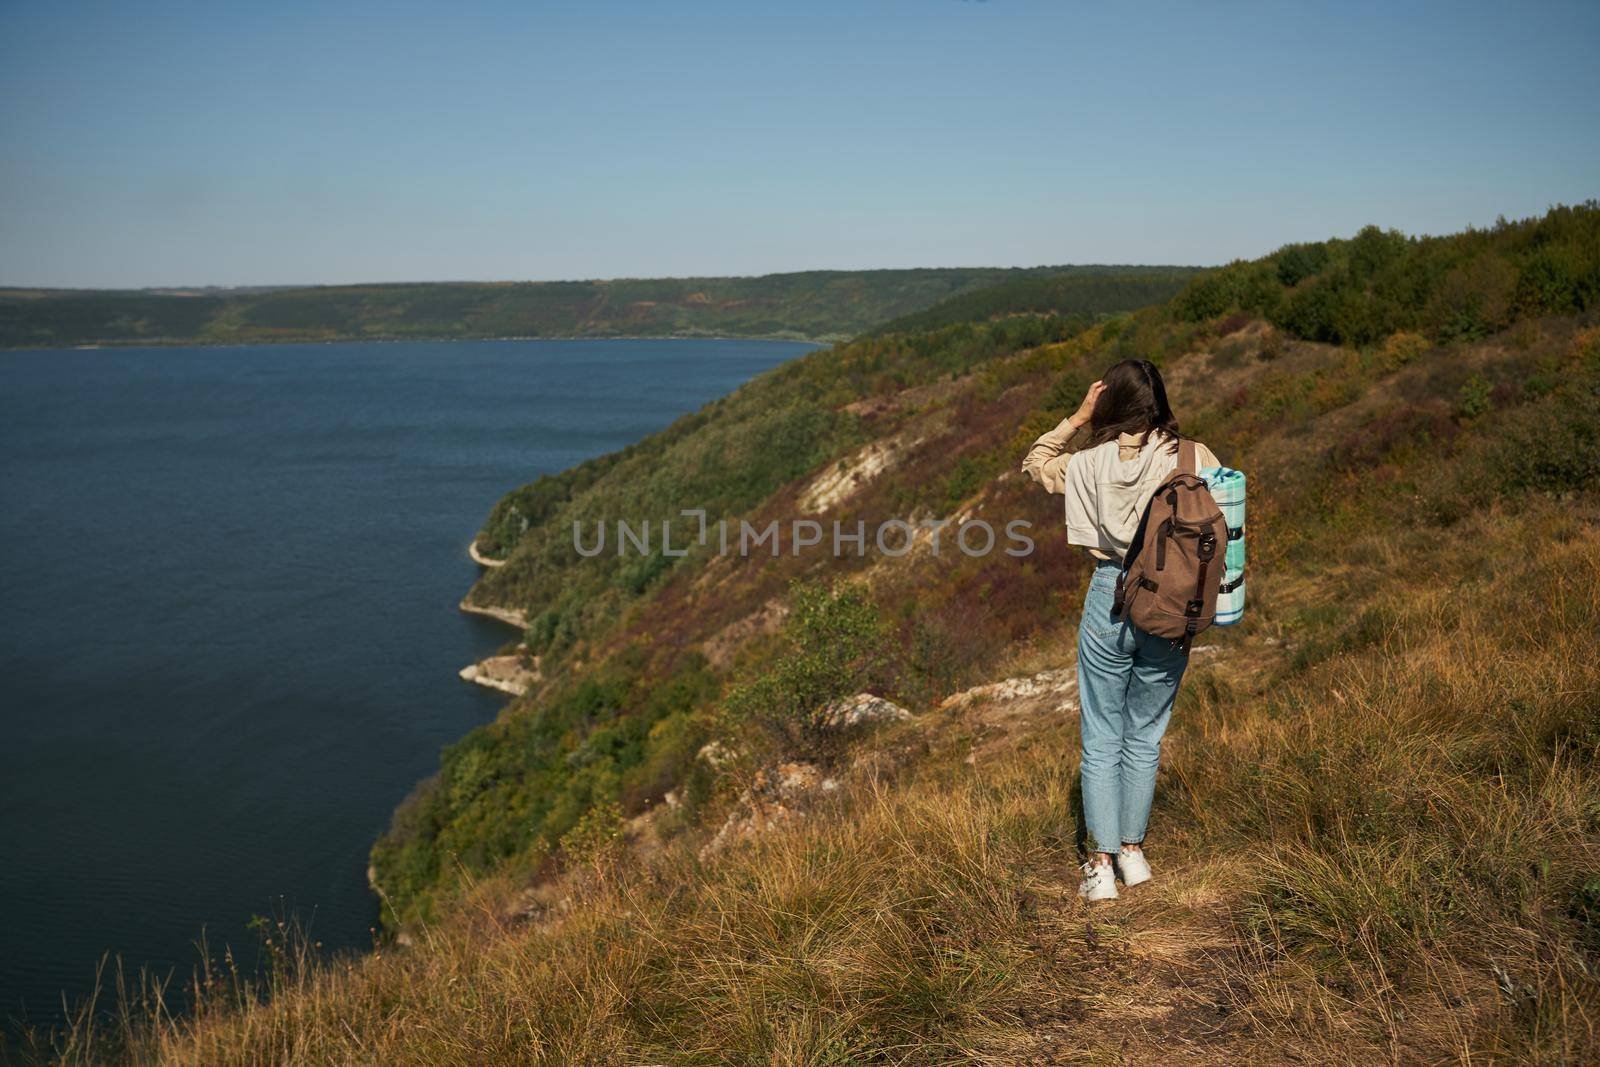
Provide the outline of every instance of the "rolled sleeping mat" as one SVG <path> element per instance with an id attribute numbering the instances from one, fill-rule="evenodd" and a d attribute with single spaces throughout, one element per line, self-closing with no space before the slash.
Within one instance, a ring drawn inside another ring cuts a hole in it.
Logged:
<path id="1" fill-rule="evenodd" d="M 1235 624 L 1242 617 L 1245 601 L 1244 567 L 1245 563 L 1245 524 L 1246 478 L 1242 472 L 1222 466 L 1204 468 L 1199 472 L 1223 514 L 1229 530 L 1229 538 L 1225 552 L 1225 572 L 1217 603 L 1216 625 Z"/>

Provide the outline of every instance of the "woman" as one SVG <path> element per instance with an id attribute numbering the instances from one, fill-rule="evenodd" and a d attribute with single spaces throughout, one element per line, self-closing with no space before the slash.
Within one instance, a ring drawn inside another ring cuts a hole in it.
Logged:
<path id="1" fill-rule="evenodd" d="M 1147 360 L 1125 360 L 1114 365 L 1090 388 L 1076 412 L 1036 440 L 1024 459 L 1023 469 L 1050 492 L 1065 494 L 1068 543 L 1085 547 L 1096 560 L 1078 631 L 1078 676 L 1081 713 L 1083 807 L 1093 849 L 1078 892 L 1088 902 L 1117 898 L 1117 872 L 1130 888 L 1153 877 L 1143 849 L 1163 736 L 1188 658 L 1168 639 L 1150 635 L 1111 614 L 1116 578 L 1144 510 L 1158 485 L 1172 472 L 1177 462 L 1179 433 L 1158 369 Z M 1064 455 L 1068 442 L 1086 425 L 1091 433 L 1086 448 Z M 1194 443 L 1199 468 L 1220 465 L 1209 449 Z"/>

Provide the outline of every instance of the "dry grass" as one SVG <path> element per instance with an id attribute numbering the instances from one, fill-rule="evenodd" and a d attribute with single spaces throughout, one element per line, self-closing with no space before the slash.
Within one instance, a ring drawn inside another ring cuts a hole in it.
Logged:
<path id="1" fill-rule="evenodd" d="M 1184 784 L 1176 819 L 1215 847 L 1245 849 L 1257 866 L 1238 913 L 1242 938 L 1262 959 L 1252 994 L 1269 1020 L 1343 1056 L 1357 1042 L 1374 1054 L 1402 1062 L 1494 1060 L 1576 1063 L 1600 1053 L 1600 1012 L 1591 931 L 1573 919 L 1573 904 L 1600 873 L 1600 669 L 1591 645 L 1600 623 L 1600 533 L 1569 510 L 1549 503 L 1517 518 L 1483 518 L 1458 530 L 1462 550 L 1401 582 L 1381 563 L 1366 578 L 1374 592 L 1343 626 L 1345 647 L 1240 716 L 1223 701 L 1201 700 L 1181 728 L 1175 776 Z"/>
<path id="2" fill-rule="evenodd" d="M 544 925 L 501 918 L 508 883 L 482 885 L 448 926 L 424 930 L 415 946 L 333 966 L 286 958 L 263 1003 L 222 981 L 186 1020 L 157 1013 L 80 1026 L 59 1061 L 188 1064 L 312 1063 L 893 1064 L 1088 1063 L 1112 1051 L 1124 1062 L 1328 1062 L 1357 1056 L 1380 1062 L 1592 1062 L 1600 1049 L 1595 933 L 1574 903 L 1600 871 L 1599 687 L 1600 533 L 1591 516 L 1547 503 L 1474 521 L 1448 566 L 1380 582 L 1404 541 L 1373 547 L 1369 569 L 1338 582 L 1368 595 L 1346 601 L 1330 638 L 1305 629 L 1296 641 L 1332 640 L 1334 651 L 1303 664 L 1291 650 L 1266 663 L 1242 648 L 1198 668 L 1184 695 L 1156 810 L 1158 881 L 1092 912 L 1073 895 L 1074 733 L 1070 721 L 1046 720 L 1003 755 L 968 768 L 946 749 L 889 786 L 869 776 L 797 827 L 703 865 L 684 841 L 644 863 L 612 858 L 572 876 L 567 917 Z M 1325 582 L 1299 579 L 1270 591 L 1282 605 L 1313 606 Z M 939 734 L 954 718 L 935 712 L 905 729 Z"/>

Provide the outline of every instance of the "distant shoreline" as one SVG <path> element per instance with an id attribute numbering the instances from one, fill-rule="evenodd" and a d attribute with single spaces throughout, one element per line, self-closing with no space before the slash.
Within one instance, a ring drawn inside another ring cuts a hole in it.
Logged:
<path id="1" fill-rule="evenodd" d="M 0 350 L 78 347 L 217 346 L 388 342 L 571 340 L 575 339 L 777 341 L 825 345 L 850 340 L 986 289 L 1019 285 L 1069 290 L 1081 299 L 1105 286 L 1124 295 L 1113 303 L 1140 306 L 1168 297 L 1197 272 L 1194 267 L 1065 264 L 1024 268 L 954 267 L 847 271 L 820 270 L 761 275 L 501 283 L 433 282 L 171 290 L 62 290 L 0 287 Z M 532 333 L 504 334 L 519 327 Z"/>
<path id="2" fill-rule="evenodd" d="M 140 340 L 101 341 L 39 346 L 0 345 L 0 352 L 45 351 L 80 351 L 116 348 L 127 349 L 150 348 L 231 348 L 287 345 L 324 345 L 362 343 L 409 343 L 572 341 L 758 341 L 800 343 L 823 347 L 849 340 L 849 335 L 830 336 L 824 339 L 784 335 L 711 335 L 689 334 L 647 335 L 573 335 L 438 337 L 350 337 L 315 339 L 270 339 L 226 341 Z"/>
<path id="3" fill-rule="evenodd" d="M 524 612 L 514 609 L 482 606 L 469 603 L 465 598 L 458 604 L 458 609 L 464 613 L 488 618 L 525 632 L 530 622 Z"/>

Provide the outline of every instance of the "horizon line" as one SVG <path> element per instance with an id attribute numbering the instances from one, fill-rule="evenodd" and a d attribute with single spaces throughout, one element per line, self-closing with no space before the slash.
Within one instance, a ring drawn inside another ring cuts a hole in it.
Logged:
<path id="1" fill-rule="evenodd" d="M 128 286 L 61 286 L 0 283 L 0 292 L 19 291 L 42 293 L 173 293 L 194 290 L 238 291 L 428 285 L 482 285 L 606 284 L 642 281 L 710 281 L 758 279 L 808 274 L 858 274 L 924 271 L 990 270 L 1027 271 L 1092 268 L 1105 269 L 1166 269 L 1205 270 L 1216 269 L 1227 264 L 1067 262 L 1029 265 L 993 265 L 969 264 L 907 267 L 819 268 L 729 274 L 621 275 L 606 277 L 573 277 L 502 279 L 408 279 L 385 281 L 205 283 Z"/>

